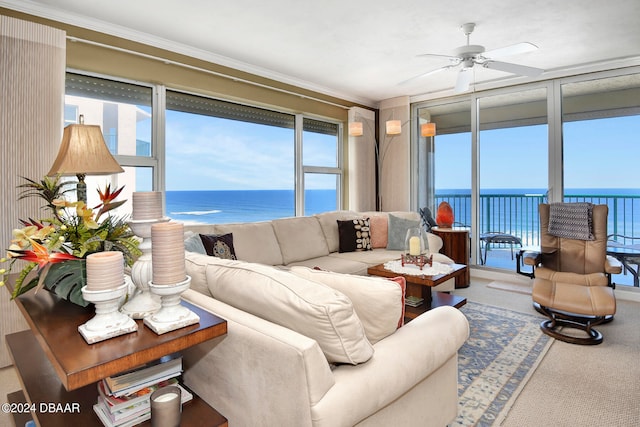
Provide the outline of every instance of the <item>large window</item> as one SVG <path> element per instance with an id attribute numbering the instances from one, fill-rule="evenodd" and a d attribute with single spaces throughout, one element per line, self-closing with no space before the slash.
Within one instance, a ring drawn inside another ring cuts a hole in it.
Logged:
<path id="1" fill-rule="evenodd" d="M 562 108 L 564 201 L 588 201 L 609 206 L 609 233 L 631 237 L 640 238 L 640 177 L 637 160 L 640 156 L 640 74 L 627 75 L 565 83 L 562 87 Z"/>
<path id="2" fill-rule="evenodd" d="M 86 123 L 101 126 L 106 145 L 126 172 L 109 176 L 87 176 L 88 204 L 93 207 L 99 203 L 96 189 L 108 184 L 114 187 L 126 186 L 121 198 L 129 200 L 120 210 L 124 213 L 131 212 L 132 191 L 165 191 L 165 213 L 176 220 L 195 223 L 222 223 L 266 220 L 297 215 L 307 215 L 340 208 L 342 177 L 341 141 L 342 127 L 340 123 L 266 109 L 169 90 L 163 86 L 147 85 L 69 72 L 66 77 L 65 125 L 79 122 L 80 114 Z"/>
<path id="3" fill-rule="evenodd" d="M 302 161 L 304 177 L 304 205 L 303 214 L 308 215 L 336 209 L 340 206 L 339 200 L 341 193 L 341 177 L 339 147 L 340 126 L 335 123 L 304 118 L 303 123 L 302 150 Z"/>
<path id="4" fill-rule="evenodd" d="M 85 125 L 100 125 L 106 143 L 110 151 L 126 172 L 107 176 L 93 176 L 87 173 L 87 201 L 89 206 L 95 206 L 99 204 L 97 189 L 109 184 L 112 188 L 125 187 L 119 198 L 128 202 L 119 209 L 124 213 L 131 211 L 131 194 L 135 191 L 151 191 L 154 187 L 154 171 L 157 167 L 157 159 L 153 156 L 152 137 L 152 88 L 148 86 L 71 73 L 67 73 L 66 78 L 64 120 L 66 125 L 79 122 L 79 116 L 83 115 Z"/>
<path id="5" fill-rule="evenodd" d="M 448 195 L 458 220 L 471 228 L 476 255 L 483 246 L 482 233 L 498 232 L 518 237 L 524 246 L 538 246 L 539 227 L 537 207 L 540 202 L 585 201 L 609 204 L 608 233 L 640 238 L 640 190 L 636 160 L 640 155 L 640 75 L 637 68 L 553 80 L 515 87 L 468 94 L 448 100 L 436 100 L 413 105 L 413 118 L 436 122 L 437 133 L 432 146 L 433 153 L 427 152 L 425 157 L 433 159 L 419 173 L 415 207 L 432 204 L 435 208 L 447 187 L 471 194 Z M 515 266 L 510 244 L 489 246 L 486 266 L 513 270 Z M 451 132 L 453 114 L 456 104 L 461 115 L 454 121 L 462 126 Z M 613 277 L 617 284 L 631 284 L 628 276 Z M 420 153 L 425 138 L 419 138 L 414 144 L 414 152 Z M 471 199 L 472 214 L 466 216 L 467 196 Z M 477 265 L 484 261 L 476 258 Z"/>
<path id="6" fill-rule="evenodd" d="M 266 220 L 337 209 L 340 182 L 339 141 L 338 124 L 304 118 L 301 143 L 296 142 L 296 115 L 259 108 L 172 91 L 166 91 L 166 208 L 168 216 L 184 222 L 223 223 Z M 297 145 L 303 147 L 298 155 Z"/>
<path id="7" fill-rule="evenodd" d="M 263 220 L 295 215 L 294 195 L 295 173 L 294 167 L 295 151 L 294 115 L 285 114 L 171 91 L 167 91 L 166 132 L 166 199 L 168 216 L 186 222 L 222 223 Z"/>
<path id="8" fill-rule="evenodd" d="M 546 88 L 538 88 L 479 98 L 480 131 L 478 140 L 480 205 L 479 232 L 486 237 L 488 233 L 499 233 L 516 237 L 525 245 L 538 245 L 538 205 L 548 190 L 548 138 Z M 504 266 L 504 260 L 496 256 L 491 256 L 484 260 L 490 266 Z M 506 265 L 513 265 L 510 255 Z"/>

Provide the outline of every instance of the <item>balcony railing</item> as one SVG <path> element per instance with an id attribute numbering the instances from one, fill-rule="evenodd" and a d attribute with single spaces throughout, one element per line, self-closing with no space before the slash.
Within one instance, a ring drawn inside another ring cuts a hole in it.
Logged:
<path id="1" fill-rule="evenodd" d="M 539 220 L 538 205 L 547 201 L 545 194 L 481 194 L 480 199 L 480 233 L 491 232 L 500 232 L 516 236 L 521 239 L 524 246 L 539 246 Z M 640 237 L 640 196 L 634 195 L 572 195 L 564 196 L 564 202 L 590 202 L 596 204 L 605 204 L 609 206 L 608 223 L 608 234 L 619 234 L 632 237 Z M 447 201 L 451 206 L 455 214 L 455 221 L 459 224 L 470 226 L 471 222 L 471 196 L 467 194 L 444 194 L 436 194 L 436 207 L 443 201 Z"/>

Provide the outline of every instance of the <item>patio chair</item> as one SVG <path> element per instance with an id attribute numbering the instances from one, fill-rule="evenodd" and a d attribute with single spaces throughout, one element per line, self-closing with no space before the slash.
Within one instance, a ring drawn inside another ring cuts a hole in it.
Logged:
<path id="1" fill-rule="evenodd" d="M 420 215 L 422 219 L 425 229 L 425 231 L 429 232 L 430 231 L 432 227 L 437 226 L 437 224 L 429 208 L 428 207 L 424 207 L 424 208 L 419 209 Z"/>
<path id="2" fill-rule="evenodd" d="M 625 275 L 628 271 L 632 274 L 634 287 L 640 287 L 640 279 L 639 275 L 640 269 L 640 237 L 635 237 L 618 234 L 608 234 L 607 250 L 608 254 L 616 258 L 622 263 Z M 636 265 L 635 271 L 631 265 Z"/>
<path id="3" fill-rule="evenodd" d="M 541 323 L 541 328 L 544 333 L 557 339 L 574 344 L 598 344 L 602 342 L 602 334 L 592 327 L 612 320 L 616 310 L 616 302 L 613 289 L 608 276 L 620 273 L 622 268 L 620 262 L 614 258 L 607 256 L 607 205 L 592 205 L 588 203 L 558 203 L 553 205 L 543 204 L 539 205 L 541 249 L 539 253 L 527 252 L 524 256 L 536 256 L 532 296 L 535 308 L 550 319 Z M 575 333 L 575 329 L 582 330 L 585 337 Z"/>
<path id="4" fill-rule="evenodd" d="M 514 260 L 514 246 L 522 247 L 522 242 L 520 238 L 516 236 L 507 233 L 499 232 L 488 232 L 480 234 L 479 240 L 483 243 L 484 249 L 484 258 L 481 249 L 480 254 L 480 263 L 485 264 L 487 257 L 487 253 L 489 249 L 491 244 L 507 244 L 510 246 L 511 254 L 511 259 Z"/>

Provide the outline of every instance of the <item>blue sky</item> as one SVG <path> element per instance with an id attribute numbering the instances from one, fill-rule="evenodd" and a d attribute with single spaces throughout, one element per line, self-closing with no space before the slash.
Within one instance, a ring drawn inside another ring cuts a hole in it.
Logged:
<path id="1" fill-rule="evenodd" d="M 167 177 L 167 190 L 292 189 L 294 177 L 293 130 L 171 111 L 167 111 Z M 638 188 L 640 182 L 637 171 L 640 154 L 640 116 L 631 116 L 573 122 L 564 125 L 565 153 L 565 188 Z M 534 126 L 483 131 L 480 136 L 481 188 L 547 188 L 547 125 Z M 461 134 L 436 136 L 436 162 L 448 166 L 436 169 L 436 189 L 470 188 L 471 178 L 470 133 Z M 305 162 L 317 165 L 334 165 L 336 152 L 326 150 L 327 142 L 322 135 L 305 133 Z M 323 188 L 336 182 L 332 178 L 309 180 L 308 187 Z"/>
<path id="2" fill-rule="evenodd" d="M 638 161 L 640 157 L 640 116 L 633 116 L 573 122 L 564 125 L 565 188 L 639 188 Z M 548 167 L 547 125 L 537 125 L 525 127 L 482 131 L 480 135 L 481 188 L 547 188 Z M 436 169 L 436 188 L 443 189 L 471 188 L 471 137 L 470 133 L 436 136 L 436 162 L 452 166 Z"/>
<path id="3" fill-rule="evenodd" d="M 197 115 L 173 111 L 166 111 L 166 132 L 167 190 L 217 190 L 294 189 L 294 130 L 290 129 Z M 336 166 L 335 137 L 308 132 L 304 132 L 304 160 L 306 164 L 316 166 Z M 326 182 L 335 184 L 335 178 L 327 179 L 317 177 L 307 183 L 306 189 L 326 188 Z"/>

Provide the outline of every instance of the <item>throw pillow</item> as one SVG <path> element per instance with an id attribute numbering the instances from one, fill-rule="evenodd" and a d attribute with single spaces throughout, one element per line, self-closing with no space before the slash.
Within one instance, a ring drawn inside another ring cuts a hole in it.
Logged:
<path id="1" fill-rule="evenodd" d="M 207 254 L 205 249 L 201 238 L 199 234 L 191 232 L 192 231 L 187 231 L 185 234 L 186 237 L 184 241 L 185 249 L 188 252 L 192 252 L 202 254 Z"/>
<path id="2" fill-rule="evenodd" d="M 339 235 L 339 252 L 341 253 L 345 252 L 366 251 L 371 250 L 371 239 L 369 218 L 360 218 L 362 219 L 344 220 L 337 220 Z"/>
<path id="3" fill-rule="evenodd" d="M 225 259 L 229 259 L 233 260 L 237 259 L 233 244 L 233 236 L 232 232 L 227 234 L 219 235 L 211 235 L 199 234 L 207 255 Z"/>
<path id="4" fill-rule="evenodd" d="M 269 321 L 291 329 L 316 341 L 324 353 L 329 363 L 341 363 L 356 364 L 365 362 L 373 356 L 373 347 L 367 339 L 363 325 L 358 316 L 350 299 L 342 293 L 330 287 L 317 282 L 308 280 L 280 269 L 255 263 L 247 263 L 210 258 L 211 262 L 216 264 L 215 268 L 207 268 L 206 275 L 209 290 L 214 298 Z"/>
<path id="5" fill-rule="evenodd" d="M 405 241 L 407 230 L 414 227 L 420 227 L 420 220 L 414 220 L 401 218 L 392 214 L 389 214 L 388 225 L 388 238 L 387 249 L 392 250 L 405 250 Z"/>
<path id="6" fill-rule="evenodd" d="M 401 316 L 398 322 L 397 328 L 401 328 L 404 324 L 405 312 L 406 286 L 406 280 L 404 276 L 399 276 L 394 278 L 388 278 L 387 280 L 394 282 L 398 285 L 401 290 L 402 294 L 401 301 L 402 307 L 402 311 Z"/>
<path id="7" fill-rule="evenodd" d="M 371 245 L 373 249 L 380 248 L 386 248 L 388 243 L 388 219 L 386 215 L 377 215 L 370 217 L 371 239 Z"/>
<path id="8" fill-rule="evenodd" d="M 385 278 L 345 274 L 309 268 L 302 266 L 292 266 L 289 271 L 295 275 L 308 280 L 326 285 L 347 296 L 352 303 L 358 317 L 361 321 L 368 340 L 373 344 L 394 333 L 404 322 L 404 310 L 403 287 L 406 283 L 403 278 L 391 280 Z"/>

